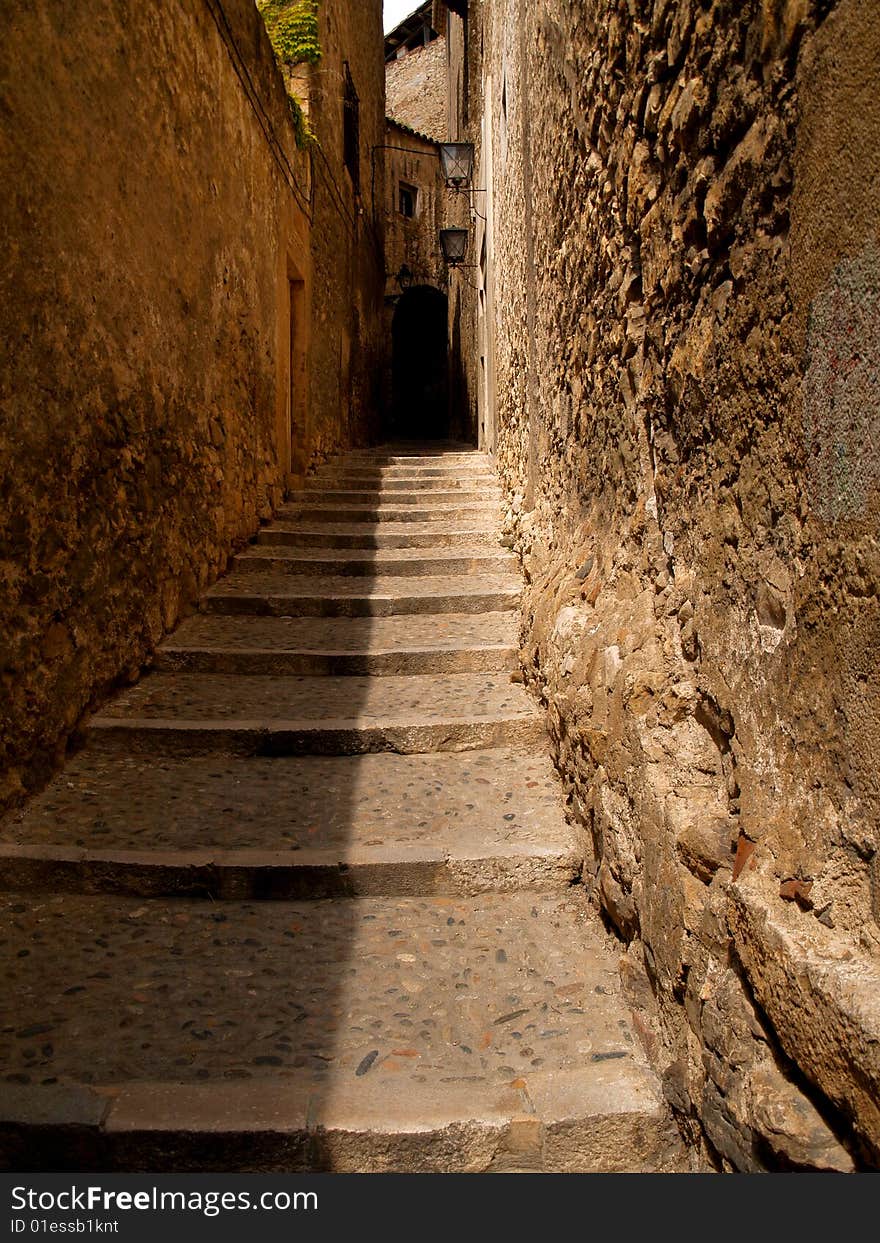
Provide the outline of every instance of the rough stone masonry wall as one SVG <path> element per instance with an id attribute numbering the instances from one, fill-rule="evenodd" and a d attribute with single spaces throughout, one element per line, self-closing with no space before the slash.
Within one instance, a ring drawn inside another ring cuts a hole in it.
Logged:
<path id="1" fill-rule="evenodd" d="M 479 118 L 479 83 L 492 76 L 499 458 L 510 501 L 510 528 L 527 574 L 523 659 L 527 679 L 546 703 L 554 745 L 590 859 L 585 879 L 628 947 L 622 966 L 648 1044 L 663 1071 L 667 1096 L 685 1126 L 726 1169 L 880 1166 L 880 780 L 879 480 L 880 110 L 876 88 L 880 28 L 869 0 L 658 0 L 486 1 L 470 5 L 469 47 L 484 43 L 485 59 L 471 75 L 471 116 Z"/>
<path id="2" fill-rule="evenodd" d="M 286 94 L 261 20 L 251 0 L 193 0 L 162 6 L 101 0 L 61 5 L 41 1 L 7 7 L 0 59 L 0 182 L 0 293 L 4 342 L 0 387 L 0 807 L 46 776 L 84 710 L 117 678 L 135 675 L 150 649 L 278 501 L 286 446 L 287 255 L 308 267 L 308 228 L 287 179 L 308 195 L 308 160 L 296 149 Z M 249 100 L 214 19 L 224 17 L 254 94 Z M 274 156 L 263 130 L 270 124 L 277 144 Z"/>
<path id="3" fill-rule="evenodd" d="M 386 64 L 387 116 L 439 141 L 447 138 L 447 54 L 445 37 L 437 37 L 427 44 L 411 50 L 405 55 Z"/>

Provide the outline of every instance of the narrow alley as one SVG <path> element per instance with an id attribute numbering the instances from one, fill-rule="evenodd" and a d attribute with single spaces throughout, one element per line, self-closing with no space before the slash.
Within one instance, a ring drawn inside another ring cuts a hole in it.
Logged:
<path id="1" fill-rule="evenodd" d="M 880 24 L 874 0 L 179 0 L 29 0 L 0 6 L 0 900 L 0 1166 L 12 1171 L 231 1175 L 402 1172 L 601 1172 L 685 1174 L 871 1172 L 880 1169 L 880 305 Z M 517 1179 L 443 1180 L 459 1185 L 527 1187 Z"/>

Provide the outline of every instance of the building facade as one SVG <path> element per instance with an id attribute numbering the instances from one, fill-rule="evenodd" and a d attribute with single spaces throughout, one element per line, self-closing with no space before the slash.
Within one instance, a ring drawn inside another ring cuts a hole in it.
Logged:
<path id="1" fill-rule="evenodd" d="M 385 136 L 384 78 L 381 65 L 382 7 L 379 0 L 353 4 L 345 0 L 323 0 L 317 5 L 320 58 L 317 64 L 300 69 L 300 88 L 307 103 L 309 125 L 317 140 L 311 149 L 314 174 L 314 197 L 311 227 L 313 282 L 310 404 L 312 423 L 305 441 L 309 446 L 298 463 L 301 474 L 316 457 L 324 457 L 349 444 L 375 440 L 378 434 L 384 347 L 382 317 L 384 246 L 381 206 L 384 186 L 384 165 L 377 155 Z"/>
<path id="2" fill-rule="evenodd" d="M 386 109 L 388 117 L 401 122 L 439 141 L 446 137 L 448 117 L 447 96 L 447 53 L 445 37 L 446 11 L 444 5 L 428 1 L 385 37 L 386 83 Z"/>
<path id="3" fill-rule="evenodd" d="M 455 292 L 441 250 L 440 231 L 457 220 L 454 198 L 446 187 L 439 158 L 441 141 L 446 139 L 448 118 L 447 93 L 446 10 L 442 3 L 424 3 L 385 37 L 386 80 L 389 115 L 386 122 L 384 215 L 386 267 L 385 312 L 386 316 L 385 425 L 388 437 L 428 439 L 465 438 L 467 424 L 462 420 L 456 356 L 449 348 Z"/>
<path id="4" fill-rule="evenodd" d="M 382 221 L 370 212 L 371 150 L 384 139 L 381 0 L 325 0 L 317 7 L 321 57 L 308 75 L 311 143 L 288 96 L 263 20 L 252 0 L 189 0 L 164 10 L 100 2 L 19 6 L 10 14 L 0 55 L 0 86 L 5 114 L 0 216 L 5 345 L 0 377 L 0 632 L 4 637 L 0 807 L 16 801 L 47 777 L 86 710 L 121 679 L 135 678 L 154 647 L 281 500 L 286 481 L 328 453 L 371 435 L 382 346 Z M 87 177 L 75 152 L 91 153 Z"/>
<path id="5" fill-rule="evenodd" d="M 389 117 L 386 124 L 384 225 L 385 245 L 385 338 L 386 342 L 385 409 L 385 435 L 392 439 L 443 437 L 448 416 L 446 271 L 439 247 L 439 232 L 444 223 L 445 193 L 436 141 Z"/>

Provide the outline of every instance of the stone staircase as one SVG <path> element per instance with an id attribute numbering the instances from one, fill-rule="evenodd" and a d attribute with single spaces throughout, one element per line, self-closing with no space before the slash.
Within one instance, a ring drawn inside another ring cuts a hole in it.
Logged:
<path id="1" fill-rule="evenodd" d="M 479 452 L 420 449 L 354 452 L 311 477 L 158 651 L 154 669 L 91 720 L 86 744 L 45 792 L 1 829 L 4 1000 L 0 1005 L 0 1159 L 6 1167 L 40 1169 L 367 1171 L 658 1170 L 683 1168 L 681 1148 L 620 996 L 615 958 L 573 884 L 582 866 L 547 752 L 541 714 L 512 674 L 516 667 L 519 583 L 515 561 L 498 543 L 499 490 L 488 459 Z"/>

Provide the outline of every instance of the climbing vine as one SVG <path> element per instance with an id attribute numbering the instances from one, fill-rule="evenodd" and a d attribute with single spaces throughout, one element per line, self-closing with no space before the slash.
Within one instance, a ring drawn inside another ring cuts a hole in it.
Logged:
<path id="1" fill-rule="evenodd" d="M 257 6 L 262 16 L 279 63 L 286 68 L 302 64 L 315 64 L 322 58 L 318 34 L 318 0 L 257 0 Z M 301 103 L 291 89 L 288 81 L 289 99 L 297 147 L 306 148 L 316 141 Z"/>
<path id="2" fill-rule="evenodd" d="M 294 65 L 305 63 L 315 64 L 320 60 L 321 52 L 318 35 L 318 0 L 257 0 L 258 7 L 262 15 L 278 59 L 285 64 Z"/>
<path id="3" fill-rule="evenodd" d="M 299 101 L 295 95 L 289 93 L 289 102 L 292 118 L 296 144 L 298 148 L 304 149 L 316 142 L 316 138 L 309 126 L 307 117 Z"/>

